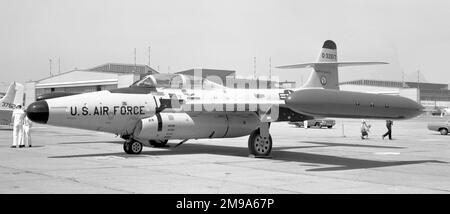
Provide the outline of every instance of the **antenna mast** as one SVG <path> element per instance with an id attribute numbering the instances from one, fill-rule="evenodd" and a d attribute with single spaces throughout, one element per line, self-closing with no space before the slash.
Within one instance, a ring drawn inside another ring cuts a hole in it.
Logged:
<path id="1" fill-rule="evenodd" d="M 136 72 L 136 48 L 134 48 L 134 72 Z"/>
<path id="2" fill-rule="evenodd" d="M 269 57 L 269 80 L 271 81 L 272 72 L 271 69 L 271 57 Z"/>
<path id="3" fill-rule="evenodd" d="M 254 79 L 256 79 L 256 57 L 254 57 Z"/>
<path id="4" fill-rule="evenodd" d="M 151 46 L 149 46 L 148 49 L 148 65 L 150 68 L 151 63 L 150 65 L 151 61 L 151 57 L 150 59 L 151 55 Z"/>
<path id="5" fill-rule="evenodd" d="M 52 76 L 52 59 L 49 59 L 49 66 L 50 76 Z"/>

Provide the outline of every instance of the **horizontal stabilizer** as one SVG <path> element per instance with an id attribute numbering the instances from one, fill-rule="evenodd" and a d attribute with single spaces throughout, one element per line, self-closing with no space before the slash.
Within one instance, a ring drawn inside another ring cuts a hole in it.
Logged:
<path id="1" fill-rule="evenodd" d="M 295 64 L 293 65 L 279 66 L 275 68 L 284 69 L 288 69 L 307 68 L 312 68 L 316 66 L 335 66 L 340 67 L 357 66 L 372 65 L 389 64 L 386 62 L 314 62 L 316 63 L 311 63 Z"/>

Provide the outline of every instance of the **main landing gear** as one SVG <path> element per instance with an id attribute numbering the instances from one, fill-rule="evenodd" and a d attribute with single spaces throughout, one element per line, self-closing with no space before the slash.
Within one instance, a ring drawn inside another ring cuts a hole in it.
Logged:
<path id="1" fill-rule="evenodd" d="M 248 146 L 250 154 L 256 157 L 266 157 L 270 155 L 272 148 L 272 140 L 271 136 L 269 132 L 269 128 L 270 124 L 268 123 L 262 123 L 260 127 L 252 132 L 249 137 L 248 142 Z"/>
<path id="2" fill-rule="evenodd" d="M 129 139 L 124 142 L 123 146 L 125 153 L 130 154 L 140 154 L 143 148 L 143 144 L 138 141 L 137 141 L 133 139 Z"/>

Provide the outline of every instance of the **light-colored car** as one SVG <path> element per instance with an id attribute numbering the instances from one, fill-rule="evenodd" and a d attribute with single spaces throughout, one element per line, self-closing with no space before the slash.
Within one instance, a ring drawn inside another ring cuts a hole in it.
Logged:
<path id="1" fill-rule="evenodd" d="M 312 127 L 312 126 L 320 128 L 324 127 L 331 128 L 336 124 L 335 120 L 327 119 L 311 119 L 313 120 L 308 120 L 308 128 Z M 290 122 L 290 124 L 293 124 L 297 126 L 298 127 L 304 127 L 304 123 L 303 121 L 301 122 Z"/>
<path id="2" fill-rule="evenodd" d="M 441 135 L 447 135 L 449 133 L 450 127 L 450 119 L 449 121 L 439 122 L 434 122 L 428 123 L 428 129 L 433 131 L 437 131 L 441 133 Z"/>

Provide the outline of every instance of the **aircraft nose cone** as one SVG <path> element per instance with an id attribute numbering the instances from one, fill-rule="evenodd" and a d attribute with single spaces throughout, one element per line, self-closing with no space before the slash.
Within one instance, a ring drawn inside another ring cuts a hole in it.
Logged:
<path id="1" fill-rule="evenodd" d="M 43 123 L 43 124 L 47 123 L 49 116 L 49 108 L 47 102 L 43 100 L 44 101 L 38 101 L 33 103 L 28 106 L 27 111 L 27 117 L 32 121 L 38 123 Z"/>

